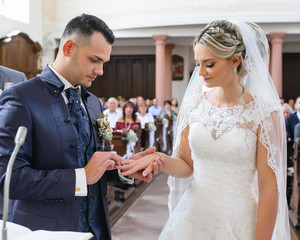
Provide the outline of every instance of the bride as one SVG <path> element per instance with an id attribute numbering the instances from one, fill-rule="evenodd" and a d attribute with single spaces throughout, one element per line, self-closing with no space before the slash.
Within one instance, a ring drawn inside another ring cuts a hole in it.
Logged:
<path id="1" fill-rule="evenodd" d="M 176 137 L 172 157 L 162 153 L 153 153 L 138 160 L 124 160 L 123 174 L 128 175 L 144 168 L 144 176 L 152 172 L 154 156 L 162 158 L 164 171 L 170 175 L 168 182 L 170 188 L 169 205 L 170 213 L 169 218 L 159 238 L 159 240 L 170 239 L 190 240 L 195 239 L 212 240 L 267 240 L 290 240 L 289 226 L 285 193 L 286 175 L 286 149 L 284 121 L 279 99 L 268 71 L 269 50 L 266 36 L 258 25 L 250 23 L 223 21 L 214 21 L 207 25 L 195 39 L 194 48 L 196 67 L 182 103 L 178 119 Z"/>

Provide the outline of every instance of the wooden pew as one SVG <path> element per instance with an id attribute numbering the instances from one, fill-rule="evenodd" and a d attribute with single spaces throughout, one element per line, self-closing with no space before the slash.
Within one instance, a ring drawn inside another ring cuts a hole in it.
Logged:
<path id="1" fill-rule="evenodd" d="M 113 146 L 113 151 L 116 151 L 118 155 L 123 156 L 126 152 L 126 146 L 127 142 L 126 135 L 124 132 L 113 132 L 112 144 Z"/>
<path id="2" fill-rule="evenodd" d="M 145 125 L 145 128 L 141 130 L 141 150 L 147 149 L 149 146 L 149 127 L 148 129 L 149 124 L 147 122 Z"/>
<path id="3" fill-rule="evenodd" d="M 162 138 L 162 127 L 163 129 L 162 119 L 156 118 L 155 119 L 155 125 L 157 129 L 155 133 L 155 145 L 158 152 L 162 152 L 162 145 L 163 147 Z"/>
<path id="4" fill-rule="evenodd" d="M 300 190 L 299 192 L 300 184 L 300 138 L 298 138 L 297 140 L 296 138 L 295 151 L 295 156 L 293 184 L 293 190 L 291 199 L 291 203 L 290 205 L 292 210 L 290 212 L 290 219 L 293 225 L 296 229 L 300 230 L 300 206 L 299 208 L 300 202 Z"/>
<path id="5" fill-rule="evenodd" d="M 162 119 L 157 119 L 155 120 L 155 124 L 157 128 L 156 135 L 155 133 L 156 145 L 157 151 L 164 152 L 169 155 L 171 155 L 172 151 L 173 141 L 173 120 L 166 115 L 165 118 L 169 121 L 168 126 L 165 133 L 166 135 L 166 143 L 167 147 L 165 151 L 163 151 L 163 126 Z"/>

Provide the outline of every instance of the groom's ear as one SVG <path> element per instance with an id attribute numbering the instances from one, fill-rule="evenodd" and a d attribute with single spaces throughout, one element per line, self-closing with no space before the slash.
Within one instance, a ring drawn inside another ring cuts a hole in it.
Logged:
<path id="1" fill-rule="evenodd" d="M 66 57 L 71 57 L 71 56 L 74 51 L 76 47 L 76 46 L 75 42 L 71 39 L 67 40 L 64 44 L 62 49 L 63 53 L 63 55 Z"/>

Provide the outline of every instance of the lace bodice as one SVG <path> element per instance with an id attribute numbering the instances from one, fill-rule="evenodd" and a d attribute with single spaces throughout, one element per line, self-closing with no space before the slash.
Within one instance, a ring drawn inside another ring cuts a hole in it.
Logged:
<path id="1" fill-rule="evenodd" d="M 189 125 L 196 121 L 202 124 L 209 132 L 214 139 L 217 139 L 225 133 L 231 131 L 236 128 L 242 128 L 247 129 L 251 131 L 255 134 L 257 134 L 259 123 L 259 118 L 257 115 L 257 111 L 255 101 L 252 101 L 244 106 L 242 105 L 237 105 L 233 107 L 229 107 L 219 108 L 214 106 L 209 102 L 208 102 L 202 93 L 198 98 L 199 104 L 196 108 L 192 110 L 190 115 L 188 117 L 188 123 Z"/>

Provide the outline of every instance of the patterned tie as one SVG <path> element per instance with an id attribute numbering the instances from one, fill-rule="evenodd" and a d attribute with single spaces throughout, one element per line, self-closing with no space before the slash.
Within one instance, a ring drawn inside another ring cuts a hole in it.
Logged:
<path id="1" fill-rule="evenodd" d="M 79 167 L 82 168 L 86 166 L 87 160 L 87 149 L 89 145 L 91 138 L 89 119 L 86 112 L 81 105 L 80 95 L 79 93 L 79 89 L 70 88 L 66 89 L 66 93 L 68 98 L 69 98 L 69 102 L 68 107 L 72 122 L 76 130 L 77 139 L 78 145 L 78 157 Z M 89 231 L 88 216 L 88 201 L 87 197 L 82 197 L 80 205 L 80 218 L 78 231 L 85 232 Z"/>

